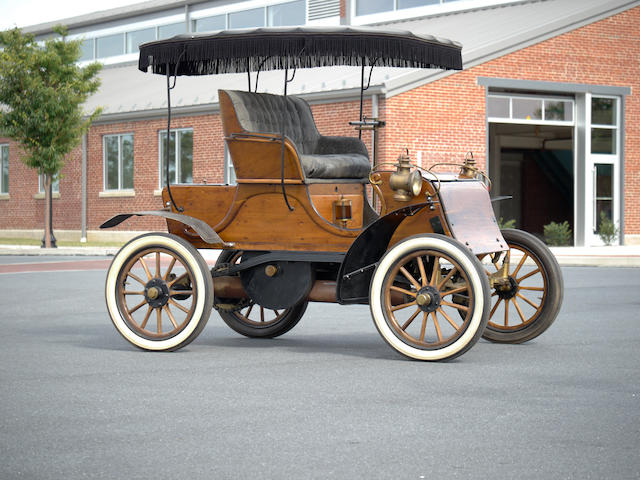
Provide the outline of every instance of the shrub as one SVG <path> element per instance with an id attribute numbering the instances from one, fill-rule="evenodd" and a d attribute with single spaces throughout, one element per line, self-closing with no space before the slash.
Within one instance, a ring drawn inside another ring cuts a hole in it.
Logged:
<path id="1" fill-rule="evenodd" d="M 501 229 L 511 229 L 515 228 L 516 223 L 514 218 L 506 221 L 501 216 L 498 221 L 498 227 Z"/>
<path id="2" fill-rule="evenodd" d="M 600 212 L 600 223 L 598 233 L 599 236 L 605 245 L 611 245 L 616 239 L 618 235 L 619 230 L 614 223 L 604 212 Z"/>
<path id="3" fill-rule="evenodd" d="M 567 220 L 561 223 L 552 222 L 544 226 L 544 239 L 547 244 L 553 246 L 564 246 L 571 245 L 572 241 L 572 231 Z"/>

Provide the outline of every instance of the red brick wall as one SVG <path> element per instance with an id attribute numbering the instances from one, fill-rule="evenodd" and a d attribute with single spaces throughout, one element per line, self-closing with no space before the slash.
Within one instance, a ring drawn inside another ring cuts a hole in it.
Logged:
<path id="1" fill-rule="evenodd" d="M 161 197 L 153 194 L 160 189 L 159 178 L 159 132 L 166 129 L 166 119 L 159 120 L 119 123 L 92 126 L 88 136 L 88 230 L 96 230 L 103 221 L 121 212 L 157 209 L 162 207 Z M 172 128 L 192 128 L 194 137 L 193 166 L 193 178 L 195 183 L 224 183 L 224 148 L 222 138 L 222 130 L 219 115 L 203 115 L 191 117 L 180 117 L 172 119 Z M 103 136 L 117 133 L 134 133 L 134 197 L 100 197 L 104 187 Z M 115 228 L 122 230 L 140 230 L 165 229 L 163 220 L 145 217 L 134 217 Z"/>
<path id="2" fill-rule="evenodd" d="M 405 146 L 413 152 L 423 151 L 423 163 L 429 165 L 438 162 L 459 161 L 471 150 L 484 168 L 486 157 L 485 87 L 477 85 L 477 77 L 487 77 L 631 87 L 632 94 L 626 97 L 625 126 L 625 183 L 624 187 L 625 205 L 625 234 L 640 234 L 640 217 L 636 212 L 640 211 L 640 95 L 640 43 L 638 35 L 640 28 L 640 6 L 630 10 L 468 69 L 386 100 L 386 118 L 388 125 L 384 133 L 386 139 L 384 153 L 387 161 L 394 160 Z"/>
<path id="3" fill-rule="evenodd" d="M 35 198 L 39 192 L 38 172 L 24 165 L 20 159 L 24 154 L 19 144 L 9 139 L 0 137 L 0 144 L 9 144 L 9 200 L 0 200 L 0 229 L 38 229 L 43 228 L 44 216 L 44 199 Z M 81 207 L 81 166 L 80 149 L 76 149 L 68 157 L 59 182 L 59 198 L 53 198 L 53 216 L 54 228 L 63 229 L 80 229 L 81 225 L 80 211 Z"/>

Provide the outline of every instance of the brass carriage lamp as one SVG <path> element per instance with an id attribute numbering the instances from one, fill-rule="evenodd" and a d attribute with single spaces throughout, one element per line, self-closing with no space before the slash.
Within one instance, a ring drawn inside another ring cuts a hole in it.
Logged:
<path id="1" fill-rule="evenodd" d="M 465 157 L 464 162 L 461 166 L 461 169 L 459 175 L 460 178 L 476 178 L 478 170 L 476 166 L 476 162 L 473 156 L 472 152 L 468 152 L 468 153 Z"/>
<path id="2" fill-rule="evenodd" d="M 344 228 L 348 227 L 347 226 L 347 222 L 352 219 L 352 207 L 351 200 L 344 198 L 343 194 L 340 199 L 333 202 L 334 219 L 335 223 L 340 225 Z"/>
<path id="3" fill-rule="evenodd" d="M 396 172 L 392 173 L 389 180 L 389 184 L 394 193 L 393 198 L 397 201 L 409 201 L 414 197 L 419 195 L 422 190 L 422 176 L 418 170 L 411 171 L 412 165 L 407 150 L 407 154 L 403 154 L 398 157 L 398 163 L 395 164 L 396 168 Z"/>

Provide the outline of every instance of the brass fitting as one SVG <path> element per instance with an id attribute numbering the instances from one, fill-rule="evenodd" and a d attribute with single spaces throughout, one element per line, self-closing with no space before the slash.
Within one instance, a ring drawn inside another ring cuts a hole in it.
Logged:
<path id="1" fill-rule="evenodd" d="M 277 266 L 273 265 L 270 264 L 265 267 L 265 273 L 267 277 L 273 277 L 278 273 L 278 269 Z"/>
<path id="2" fill-rule="evenodd" d="M 348 227 L 347 226 L 347 222 L 352 219 L 352 204 L 351 200 L 346 199 L 342 195 L 340 199 L 333 202 L 334 223 L 338 224 L 344 228 Z"/>
<path id="3" fill-rule="evenodd" d="M 412 173 L 411 169 L 412 165 L 408 153 L 399 156 L 396 165 L 396 172 L 392 173 L 389 180 L 389 184 L 394 193 L 393 198 L 397 201 L 409 201 L 414 197 L 420 194 L 422 187 L 422 177 L 419 171 L 415 170 Z"/>
<path id="4" fill-rule="evenodd" d="M 464 162 L 461 168 L 459 175 L 460 178 L 475 178 L 478 170 L 476 166 L 476 162 L 473 156 L 472 152 L 469 152 L 465 158 Z"/>

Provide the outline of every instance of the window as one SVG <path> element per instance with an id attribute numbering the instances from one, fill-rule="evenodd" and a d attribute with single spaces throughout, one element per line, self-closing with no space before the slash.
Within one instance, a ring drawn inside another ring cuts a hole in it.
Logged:
<path id="1" fill-rule="evenodd" d="M 0 145 L 0 194 L 9 194 L 9 145 Z"/>
<path id="2" fill-rule="evenodd" d="M 197 32 L 224 30 L 226 27 L 226 15 L 219 15 L 215 16 L 207 17 L 198 19 L 193 22 L 194 26 L 193 29 Z"/>
<path id="3" fill-rule="evenodd" d="M 133 148 L 133 134 L 119 134 L 117 135 L 107 135 L 103 137 L 104 179 L 104 191 L 133 190 L 134 153 Z"/>
<path id="4" fill-rule="evenodd" d="M 617 102 L 615 98 L 593 97 L 591 104 L 591 153 L 615 155 L 616 151 L 617 115 Z"/>
<path id="5" fill-rule="evenodd" d="M 613 174 L 613 164 L 594 164 L 594 170 L 595 198 L 594 227 L 595 233 L 599 233 L 603 220 L 613 221 L 613 199 L 614 201 L 613 193 L 614 189 Z"/>
<path id="6" fill-rule="evenodd" d="M 97 38 L 96 40 L 97 58 L 105 58 L 124 54 L 124 33 L 117 34 Z"/>
<path id="7" fill-rule="evenodd" d="M 143 29 L 130 32 L 126 32 L 126 53 L 137 53 L 139 45 L 156 39 L 156 29 L 152 27 L 152 28 Z"/>
<path id="8" fill-rule="evenodd" d="M 45 192 L 45 178 L 44 174 L 42 174 L 38 176 L 39 184 L 38 189 L 40 194 L 44 194 Z M 54 177 L 52 183 L 52 193 L 59 193 L 59 178 Z"/>
<path id="9" fill-rule="evenodd" d="M 193 129 L 172 129 L 169 141 L 169 171 L 171 183 L 193 183 Z M 159 133 L 159 147 L 160 189 L 166 184 L 166 149 L 167 133 L 166 130 Z M 178 140 L 176 141 L 176 135 Z"/>
<path id="10" fill-rule="evenodd" d="M 265 25 L 265 13 L 264 8 L 258 8 L 254 9 L 235 12 L 229 14 L 229 29 L 239 29 L 246 28 L 261 27 Z"/>
<path id="11" fill-rule="evenodd" d="M 186 33 L 185 24 L 183 21 L 178 23 L 165 25 L 158 27 L 158 39 L 164 39 L 172 37 L 178 35 Z"/>
<path id="12" fill-rule="evenodd" d="M 394 0 L 358 0 L 356 4 L 356 16 L 365 15 L 377 13 L 394 10 Z"/>
<path id="13" fill-rule="evenodd" d="M 225 184 L 229 185 L 233 185 L 237 184 L 235 171 L 233 163 L 227 146 L 225 141 Z"/>
<path id="14" fill-rule="evenodd" d="M 508 123 L 524 123 L 568 125 L 573 124 L 574 99 L 546 97 L 532 95 L 528 96 L 522 95 L 493 94 L 488 96 L 487 107 L 487 114 L 490 121 Z"/>
<path id="15" fill-rule="evenodd" d="M 81 46 L 81 54 L 79 60 L 82 61 L 89 61 L 94 59 L 95 57 L 94 49 L 95 39 L 92 38 L 84 40 Z"/>
<path id="16" fill-rule="evenodd" d="M 289 26 L 304 25 L 306 16 L 305 11 L 305 0 L 300 0 L 298 1 L 269 6 L 267 9 L 267 18 L 269 26 Z"/>
<path id="17" fill-rule="evenodd" d="M 440 4 L 440 0 L 397 0 L 397 9 L 401 9 L 419 7 L 429 5 Z"/>

